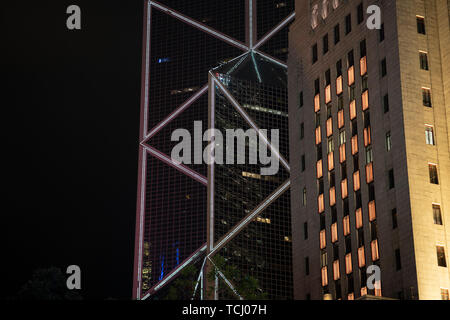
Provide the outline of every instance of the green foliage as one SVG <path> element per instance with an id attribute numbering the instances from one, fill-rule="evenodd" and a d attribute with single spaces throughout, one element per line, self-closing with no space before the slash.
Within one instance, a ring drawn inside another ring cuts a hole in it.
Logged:
<path id="1" fill-rule="evenodd" d="M 197 280 L 198 271 L 196 267 L 191 265 L 183 269 L 181 273 L 178 277 L 173 283 L 170 287 L 167 296 L 164 298 L 167 300 L 191 300 Z"/>
<path id="2" fill-rule="evenodd" d="M 31 279 L 19 290 L 18 294 L 15 298 L 19 300 L 82 300 L 81 296 L 77 290 L 69 290 L 66 285 L 66 277 L 60 269 L 55 267 L 44 269 L 39 269 L 34 272 Z"/>

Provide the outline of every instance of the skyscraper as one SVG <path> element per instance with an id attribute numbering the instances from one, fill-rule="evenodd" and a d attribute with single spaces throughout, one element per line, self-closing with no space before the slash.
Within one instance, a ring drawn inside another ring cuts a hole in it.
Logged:
<path id="1" fill-rule="evenodd" d="M 277 109 L 254 104 L 262 101 L 249 97 L 237 103 L 250 105 L 249 115 L 270 114 L 276 119 L 287 113 L 286 88 L 280 90 L 272 83 L 267 83 L 266 71 L 277 73 L 276 68 L 281 68 L 286 72 L 285 61 L 287 57 L 287 25 L 293 20 L 293 1 L 240 0 L 222 1 L 199 1 L 167 0 L 167 1 L 145 1 L 140 160 L 138 202 L 135 250 L 135 264 L 133 298 L 145 299 L 154 294 L 177 276 L 185 266 L 213 254 L 217 240 L 228 232 L 221 220 L 214 219 L 216 234 L 208 240 L 207 235 L 213 230 L 207 219 L 213 212 L 210 205 L 212 201 L 224 210 L 228 208 L 235 213 L 227 222 L 228 227 L 246 216 L 246 211 L 262 197 L 254 193 L 253 198 L 235 197 L 238 189 L 256 179 L 253 171 L 240 172 L 241 182 L 229 181 L 211 183 L 211 167 L 204 164 L 179 164 L 171 159 L 171 152 L 176 143 L 171 138 L 174 130 L 182 128 L 195 134 L 195 122 L 201 122 L 205 131 L 212 123 L 207 111 L 213 106 L 207 96 L 217 96 L 217 111 L 232 112 L 220 108 L 228 103 L 223 99 L 224 92 L 235 94 L 236 85 L 246 83 L 250 92 L 241 92 L 241 96 L 255 94 L 266 95 L 267 101 L 281 100 Z M 221 71 L 242 59 L 246 60 L 241 67 L 250 65 L 256 71 L 259 65 L 262 72 L 253 79 L 237 77 L 225 85 L 220 75 L 234 76 L 240 69 Z M 269 270 L 276 269 L 271 261 L 265 261 L 253 252 L 252 261 L 247 261 L 245 271 L 261 277 L 261 284 L 268 288 L 267 273 L 251 270 L 262 264 Z M 220 249 L 224 250 L 233 245 L 251 251 L 254 247 L 242 243 L 241 234 L 237 231 L 233 242 L 221 242 Z M 293 295 L 288 290 L 276 287 L 271 293 L 274 297 L 287 298 Z M 286 250 L 286 243 L 290 243 L 289 229 L 285 229 L 281 243 L 273 248 Z M 272 183 L 276 192 L 277 184 L 285 182 L 275 178 L 276 182 L 268 182 L 259 178 L 260 184 Z M 263 130 L 269 119 L 261 123 L 258 117 L 255 121 Z M 255 216 L 251 224 L 263 224 L 262 219 Z M 284 207 L 284 219 L 290 219 L 289 209 Z M 233 258 L 240 267 L 245 267 L 236 254 Z M 287 226 L 283 219 L 272 226 Z M 220 198 L 228 196 L 230 200 L 222 204 Z M 226 213 L 217 209 L 217 213 L 227 219 Z M 217 76 L 209 71 L 218 67 Z M 213 168 L 219 172 L 216 178 L 221 179 L 220 168 Z M 216 92 L 216 87 L 222 87 L 221 93 Z M 275 67 L 267 69 L 268 62 Z M 287 133 L 283 139 L 287 145 Z M 280 283 L 274 281 L 274 287 Z"/>
<path id="2" fill-rule="evenodd" d="M 356 299 L 367 294 L 402 299 L 448 299 L 450 276 L 448 265 L 450 211 L 450 117 L 450 60 L 449 2 L 416 0 L 388 1 L 348 0 L 318 1 L 296 0 L 296 21 L 290 26 L 289 47 L 289 108 L 292 178 L 293 248 L 295 299 L 320 299 L 331 296 L 335 299 Z M 376 21 L 378 7 L 381 11 L 380 29 L 368 29 Z M 382 277 L 374 281 L 370 278 L 378 266 Z"/>

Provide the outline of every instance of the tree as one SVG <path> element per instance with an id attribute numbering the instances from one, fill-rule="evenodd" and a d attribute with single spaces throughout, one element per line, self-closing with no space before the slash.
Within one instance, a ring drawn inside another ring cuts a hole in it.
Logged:
<path id="1" fill-rule="evenodd" d="M 190 265 L 184 268 L 178 277 L 169 288 L 168 295 L 164 298 L 167 300 L 191 300 L 197 280 L 197 276 L 198 272 L 197 268 L 193 265 Z"/>
<path id="2" fill-rule="evenodd" d="M 19 300 L 82 300 L 82 298 L 78 291 L 74 290 L 69 290 L 66 285 L 66 277 L 60 269 L 55 267 L 51 267 L 46 269 L 38 269 L 34 271 L 31 279 L 20 289 L 16 298 Z"/>

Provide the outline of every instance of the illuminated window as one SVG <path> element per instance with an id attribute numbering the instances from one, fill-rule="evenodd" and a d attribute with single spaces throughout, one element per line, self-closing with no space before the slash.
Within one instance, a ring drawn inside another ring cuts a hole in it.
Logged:
<path id="1" fill-rule="evenodd" d="M 378 240 L 375 240 L 371 242 L 372 259 L 374 261 L 380 260 L 379 259 L 379 253 Z"/>
<path id="2" fill-rule="evenodd" d="M 336 203 L 336 189 L 337 188 L 333 187 L 331 188 L 330 189 L 330 206 L 333 207 Z"/>
<path id="3" fill-rule="evenodd" d="M 322 142 L 321 133 L 321 128 L 322 127 L 318 126 L 315 131 L 316 139 L 316 145 L 318 145 Z"/>
<path id="4" fill-rule="evenodd" d="M 324 196 L 322 193 L 318 198 L 318 207 L 319 213 L 323 213 L 325 209 L 324 206 Z"/>
<path id="5" fill-rule="evenodd" d="M 440 205 L 434 204 L 433 203 L 432 209 L 433 207 L 433 212 L 434 224 L 439 225 L 443 225 L 441 210 L 441 209 Z"/>
<path id="6" fill-rule="evenodd" d="M 425 130 L 426 140 L 426 144 L 434 146 L 435 144 L 434 134 L 434 130 L 432 126 L 426 126 Z"/>
<path id="7" fill-rule="evenodd" d="M 366 165 L 366 181 L 368 185 L 374 181 L 373 168 L 373 164 L 372 162 Z"/>
<path id="8" fill-rule="evenodd" d="M 363 226 L 362 209 L 360 208 L 358 209 L 357 209 L 355 213 L 356 223 L 356 228 L 359 229 L 363 227 Z"/>
<path id="9" fill-rule="evenodd" d="M 331 227 L 331 233 L 332 239 L 332 243 L 334 243 L 338 241 L 338 232 L 337 223 L 334 223 Z"/>
<path id="10" fill-rule="evenodd" d="M 369 91 L 367 90 L 362 93 L 362 105 L 363 111 L 367 110 L 369 107 Z"/>
<path id="11" fill-rule="evenodd" d="M 360 75 L 363 76 L 367 73 L 367 58 L 368 57 L 364 56 L 360 59 Z"/>
<path id="12" fill-rule="evenodd" d="M 340 267 L 339 260 L 337 260 L 333 262 L 333 276 L 335 277 L 333 277 L 335 281 L 339 280 L 340 278 Z"/>
<path id="13" fill-rule="evenodd" d="M 350 253 L 345 256 L 346 268 L 346 274 L 351 274 L 353 272 L 352 267 L 352 257 L 351 253 Z"/>
<path id="14" fill-rule="evenodd" d="M 323 229 L 320 233 L 320 249 L 322 249 L 326 248 L 326 231 L 324 230 Z"/>
<path id="15" fill-rule="evenodd" d="M 344 121 L 344 110 L 340 110 L 338 113 L 338 128 L 341 129 L 343 128 L 345 124 Z M 345 136 L 345 132 L 344 130 L 344 134 Z"/>
<path id="16" fill-rule="evenodd" d="M 438 185 L 439 183 L 438 172 L 437 165 L 433 164 L 429 164 L 429 168 L 430 182 L 431 184 L 435 184 Z"/>
<path id="17" fill-rule="evenodd" d="M 364 144 L 367 148 L 367 146 L 371 145 L 372 141 L 371 140 L 371 127 L 369 126 L 365 128 L 364 129 Z"/>
<path id="18" fill-rule="evenodd" d="M 321 268 L 326 267 L 328 263 L 327 260 L 327 254 L 326 250 L 323 250 L 321 253 L 320 261 L 321 263 Z"/>
<path id="19" fill-rule="evenodd" d="M 344 217 L 343 222 L 344 236 L 348 236 L 349 235 L 351 231 L 350 230 L 350 218 L 351 217 L 348 216 Z"/>
<path id="20" fill-rule="evenodd" d="M 316 94 L 315 98 L 314 99 L 314 104 L 315 112 L 319 112 L 320 110 L 320 94 Z"/>
<path id="21" fill-rule="evenodd" d="M 449 299 L 449 290 L 447 289 L 441 288 L 441 300 L 448 301 Z"/>
<path id="22" fill-rule="evenodd" d="M 370 201 L 368 205 L 369 213 L 369 221 L 372 222 L 375 220 L 376 220 L 376 210 L 375 201 Z"/>
<path id="23" fill-rule="evenodd" d="M 382 296 L 381 285 L 381 281 L 377 281 L 375 284 L 375 296 L 380 297 Z"/>
<path id="24" fill-rule="evenodd" d="M 324 287 L 328 285 L 328 280 L 327 267 L 323 267 L 321 271 L 322 285 Z"/>
<path id="25" fill-rule="evenodd" d="M 354 191 L 356 192 L 356 191 L 360 190 L 360 172 L 358 171 L 353 174 Z"/>
<path id="26" fill-rule="evenodd" d="M 356 107 L 356 101 L 354 100 L 353 99 L 350 103 L 350 120 L 354 120 L 355 119 L 357 114 Z"/>
<path id="27" fill-rule="evenodd" d="M 389 152 L 392 148 L 392 143 L 391 132 L 387 132 L 386 135 L 386 150 Z"/>
<path id="28" fill-rule="evenodd" d="M 355 77 L 354 66 L 350 66 L 352 67 L 349 67 L 348 72 L 348 85 L 351 86 L 355 83 Z"/>
<path id="29" fill-rule="evenodd" d="M 358 249 L 358 264 L 360 268 L 364 267 L 366 265 L 365 258 L 365 251 L 364 246 L 363 246 Z"/>
<path id="30" fill-rule="evenodd" d="M 321 160 L 320 159 L 317 163 L 317 178 L 319 179 L 323 177 L 323 161 Z"/>
<path id="31" fill-rule="evenodd" d="M 334 153 L 332 152 L 328 154 L 328 170 L 330 171 L 334 170 Z"/>
<path id="32" fill-rule="evenodd" d="M 442 246 L 438 246 L 436 247 L 437 251 L 437 255 L 438 265 L 440 267 L 445 267 L 446 269 L 447 265 L 445 252 L 445 248 Z"/>
<path id="33" fill-rule="evenodd" d="M 361 290 L 361 295 L 362 297 L 367 295 L 367 287 L 362 287 Z"/>
<path id="34" fill-rule="evenodd" d="M 354 293 L 350 293 L 349 295 L 348 293 L 348 298 L 346 298 L 350 301 L 353 301 L 355 298 Z"/>
<path id="35" fill-rule="evenodd" d="M 339 147 L 340 157 L 340 163 L 342 163 L 346 161 L 345 145 L 346 144 L 344 144 Z"/>
<path id="36" fill-rule="evenodd" d="M 348 196 L 348 181 L 349 180 L 345 179 L 341 182 L 341 187 L 342 199 L 346 199 Z"/>
<path id="37" fill-rule="evenodd" d="M 356 134 L 355 136 L 353 136 L 351 140 L 352 148 L 352 155 L 354 155 L 358 153 L 358 138 Z"/>
<path id="38" fill-rule="evenodd" d="M 327 137 L 329 137 L 333 135 L 333 123 L 332 118 L 329 118 L 327 121 L 327 125 L 326 123 L 327 129 Z"/>

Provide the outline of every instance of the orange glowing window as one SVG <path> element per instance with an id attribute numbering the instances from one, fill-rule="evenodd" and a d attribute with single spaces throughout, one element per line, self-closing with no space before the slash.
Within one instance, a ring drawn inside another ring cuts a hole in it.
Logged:
<path id="1" fill-rule="evenodd" d="M 317 162 L 317 178 L 319 179 L 323 177 L 323 163 L 322 159 Z"/>
<path id="2" fill-rule="evenodd" d="M 368 205 L 369 213 L 369 218 L 370 222 L 374 222 L 372 221 L 376 220 L 376 210 L 375 201 L 370 201 Z"/>
<path id="3" fill-rule="evenodd" d="M 352 100 L 350 103 L 350 119 L 353 120 L 355 119 L 357 115 L 356 106 L 356 100 Z"/>
<path id="4" fill-rule="evenodd" d="M 333 262 L 333 277 L 335 281 L 339 280 L 340 278 L 340 265 L 339 260 L 337 260 Z"/>
<path id="5" fill-rule="evenodd" d="M 328 154 L 328 170 L 330 171 L 334 170 L 334 153 L 332 152 Z"/>
<path id="6" fill-rule="evenodd" d="M 367 57 L 365 56 L 360 59 L 360 75 L 363 76 L 367 73 Z"/>
<path id="7" fill-rule="evenodd" d="M 317 127 L 315 131 L 316 135 L 316 145 L 320 144 L 322 142 L 321 133 L 321 127 L 319 127 L 321 126 Z"/>
<path id="8" fill-rule="evenodd" d="M 343 144 L 339 147 L 340 157 L 340 163 L 342 163 L 346 161 L 346 155 L 345 148 L 345 144 Z"/>
<path id="9" fill-rule="evenodd" d="M 331 207 L 335 205 L 336 203 L 336 188 L 334 187 L 330 189 L 330 205 Z"/>
<path id="10" fill-rule="evenodd" d="M 369 91 L 367 90 L 362 93 L 362 107 L 363 111 L 367 110 L 369 107 Z"/>
<path id="11" fill-rule="evenodd" d="M 381 283 L 381 281 L 377 281 L 375 284 L 375 296 L 380 297 L 382 296 Z"/>
<path id="12" fill-rule="evenodd" d="M 314 99 L 314 106 L 315 112 L 321 111 L 320 110 L 320 94 L 317 94 Z"/>
<path id="13" fill-rule="evenodd" d="M 361 295 L 362 297 L 367 295 L 368 291 L 367 293 L 367 287 L 362 287 L 361 290 Z"/>
<path id="14" fill-rule="evenodd" d="M 350 293 L 349 295 L 348 293 L 348 298 L 346 298 L 350 301 L 353 301 L 355 298 L 354 293 Z"/>
<path id="15" fill-rule="evenodd" d="M 358 171 L 354 173 L 353 176 L 354 191 L 356 192 L 356 191 L 360 190 L 361 185 L 360 184 L 360 172 Z"/>
<path id="16" fill-rule="evenodd" d="M 359 229 L 363 227 L 363 226 L 362 209 L 360 208 L 358 209 L 357 209 L 355 213 L 356 223 L 356 228 Z"/>
<path id="17" fill-rule="evenodd" d="M 338 127 L 340 130 L 343 126 L 344 128 L 345 123 L 344 118 L 344 110 L 340 110 L 338 113 Z"/>
<path id="18" fill-rule="evenodd" d="M 366 165 L 366 181 L 368 185 L 374 181 L 373 166 L 373 162 L 372 162 Z"/>
<path id="19" fill-rule="evenodd" d="M 372 143 L 371 138 L 371 128 L 370 126 L 364 129 L 364 143 L 366 147 L 370 145 Z"/>
<path id="20" fill-rule="evenodd" d="M 346 274 L 351 274 L 353 272 L 352 267 L 352 254 L 350 253 L 345 256 L 346 270 Z"/>
<path id="21" fill-rule="evenodd" d="M 319 213 L 323 213 L 325 209 L 324 206 L 324 196 L 322 193 L 318 198 L 318 207 Z"/>
<path id="22" fill-rule="evenodd" d="M 348 70 L 348 85 L 350 86 L 354 84 L 355 82 L 355 77 L 354 66 L 351 66 Z"/>
<path id="23" fill-rule="evenodd" d="M 329 118 L 327 121 L 327 137 L 329 137 L 333 135 L 333 123 L 332 118 Z"/>
<path id="24" fill-rule="evenodd" d="M 324 287 L 328 285 L 328 279 L 327 268 L 326 266 L 321 269 L 322 286 Z"/>
<path id="25" fill-rule="evenodd" d="M 320 249 L 325 249 L 326 247 L 326 231 L 324 230 L 323 229 L 320 233 Z"/>
<path id="26" fill-rule="evenodd" d="M 366 265 L 365 258 L 365 251 L 364 246 L 358 249 L 358 263 L 360 268 L 364 267 Z"/>
<path id="27" fill-rule="evenodd" d="M 330 103 L 332 99 L 331 94 L 331 85 L 328 85 L 325 89 L 325 103 L 328 104 Z"/>
<path id="28" fill-rule="evenodd" d="M 343 179 L 345 180 L 341 181 L 341 189 L 342 199 L 346 199 L 348 196 L 348 181 L 347 179 Z"/>
<path id="29" fill-rule="evenodd" d="M 343 90 L 343 78 L 344 77 L 340 76 L 336 79 L 336 94 L 338 95 L 342 94 Z"/>
<path id="30" fill-rule="evenodd" d="M 345 216 L 343 220 L 343 224 L 344 236 L 346 236 L 350 235 L 351 231 L 350 230 L 350 220 L 349 216 Z"/>
<path id="31" fill-rule="evenodd" d="M 331 231 L 332 243 L 336 243 L 338 240 L 338 228 L 337 223 L 333 223 L 331 227 Z"/>
<path id="32" fill-rule="evenodd" d="M 372 260 L 375 261 L 379 260 L 380 257 L 379 254 L 378 240 L 375 240 L 371 242 Z"/>
<path id="33" fill-rule="evenodd" d="M 353 155 L 357 154 L 359 150 L 358 149 L 358 136 L 356 135 L 354 136 L 353 136 L 351 140 L 352 148 L 352 155 Z"/>

